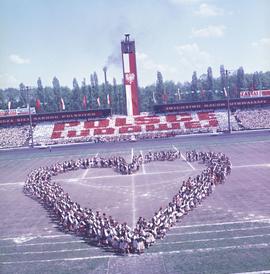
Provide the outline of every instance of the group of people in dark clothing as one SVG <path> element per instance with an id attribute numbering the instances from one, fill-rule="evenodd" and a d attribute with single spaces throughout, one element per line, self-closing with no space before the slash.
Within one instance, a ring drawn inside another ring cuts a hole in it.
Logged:
<path id="1" fill-rule="evenodd" d="M 134 253 L 141 254 L 158 239 L 164 238 L 167 232 L 174 224 L 211 194 L 215 186 L 224 182 L 226 177 L 231 173 L 231 163 L 228 157 L 222 153 L 190 151 L 186 153 L 186 157 L 187 161 L 200 161 L 207 166 L 200 174 L 193 178 L 190 177 L 186 180 L 179 184 L 179 189 L 165 208 L 160 207 L 149 221 L 140 216 L 134 228 L 129 227 L 127 223 L 119 223 L 112 217 L 89 208 L 84 208 L 72 200 L 69 194 L 64 191 L 61 185 L 53 181 L 53 177 L 61 173 L 78 169 L 97 168 L 112 168 L 117 172 L 124 174 L 131 174 L 137 172 L 142 164 L 144 164 L 155 161 L 172 161 L 179 159 L 183 156 L 178 150 L 170 150 L 166 151 L 150 152 L 143 154 L 134 155 L 130 164 L 122 157 L 97 157 L 66 161 L 54 164 L 48 167 L 43 167 L 33 170 L 27 177 L 24 187 L 24 192 L 28 195 L 37 200 L 48 210 L 54 215 L 61 229 L 67 232 L 72 232 L 78 235 L 86 238 L 100 246 L 106 247 L 123 254 Z"/>

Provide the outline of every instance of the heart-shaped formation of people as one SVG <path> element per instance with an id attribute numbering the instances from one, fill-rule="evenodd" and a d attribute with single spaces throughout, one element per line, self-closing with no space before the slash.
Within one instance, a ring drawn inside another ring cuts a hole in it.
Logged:
<path id="1" fill-rule="evenodd" d="M 60 163 L 56 163 L 49 167 L 41 167 L 32 171 L 27 177 L 24 187 L 24 193 L 40 202 L 56 219 L 60 228 L 66 232 L 71 232 L 90 240 L 94 244 L 123 254 L 132 253 L 143 253 L 144 249 L 154 244 L 157 239 L 162 239 L 170 228 L 185 215 L 203 201 L 203 200 L 212 193 L 215 186 L 225 182 L 226 177 L 231 173 L 231 163 L 228 157 L 222 153 L 190 151 L 186 153 L 186 160 L 190 162 L 195 161 L 199 161 L 207 166 L 200 174 L 193 178 L 189 177 L 186 181 L 183 182 L 179 190 L 165 208 L 160 208 L 150 220 L 140 217 L 136 223 L 136 227 L 132 229 L 125 223 L 121 224 L 111 217 L 88 208 L 83 208 L 76 202 L 72 201 L 68 193 L 65 193 L 62 186 L 52 181 L 52 177 L 58 174 L 79 169 L 96 168 L 112 168 L 123 175 L 137 172 L 142 164 L 144 164 L 155 161 L 173 161 L 182 157 L 180 151 L 170 151 L 149 152 L 143 156 L 142 154 L 134 155 L 131 163 L 126 162 L 123 157 L 112 157 L 108 158 L 96 157 L 67 161 Z"/>

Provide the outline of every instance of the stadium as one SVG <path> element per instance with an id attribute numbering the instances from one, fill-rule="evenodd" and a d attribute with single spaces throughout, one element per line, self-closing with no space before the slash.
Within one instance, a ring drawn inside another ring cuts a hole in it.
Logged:
<path id="1" fill-rule="evenodd" d="M 156 90 L 151 96 L 151 108 L 142 111 L 142 94 L 138 86 L 135 41 L 127 33 L 121 43 L 121 54 L 123 74 L 123 102 L 114 101 L 107 78 L 107 68 L 104 67 L 103 97 L 93 92 L 80 97 L 82 106 L 77 109 L 66 110 L 63 95 L 55 93 L 56 111 L 45 111 L 46 103 L 39 100 L 39 88 L 23 87 L 28 96 L 27 107 L 12 109 L 10 100 L 7 108 L 0 111 L 0 172 L 1 176 L 0 273 L 165 273 L 270 273 L 270 206 L 269 202 L 270 152 L 270 89 L 256 87 L 255 77 L 249 90 L 236 89 L 236 97 L 229 82 L 229 72 L 224 70 L 224 85 L 218 96 L 213 90 L 201 91 L 192 90 L 181 95 L 179 89 L 170 93 L 163 87 L 159 93 L 159 81 L 156 85 Z M 120 114 L 115 111 L 114 105 L 119 103 L 123 108 Z M 93 97 L 95 108 L 90 107 L 89 94 Z M 183 96 L 190 96 L 193 100 L 185 100 Z"/>

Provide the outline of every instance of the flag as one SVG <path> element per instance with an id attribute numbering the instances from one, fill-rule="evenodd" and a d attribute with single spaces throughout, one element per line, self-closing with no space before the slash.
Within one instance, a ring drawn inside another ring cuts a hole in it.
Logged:
<path id="1" fill-rule="evenodd" d="M 110 105 L 110 96 L 111 95 L 107 94 L 107 104 Z"/>
<path id="2" fill-rule="evenodd" d="M 65 104 L 63 98 L 61 98 L 61 110 L 65 110 Z"/>
<path id="3" fill-rule="evenodd" d="M 224 86 L 224 93 L 225 97 L 228 97 L 228 94 L 226 88 Z"/>
<path id="4" fill-rule="evenodd" d="M 162 97 L 163 97 L 163 102 L 166 103 L 167 103 L 168 99 L 168 96 L 165 92 Z"/>
<path id="5" fill-rule="evenodd" d="M 201 97 L 204 97 L 205 95 L 205 90 L 201 90 Z"/>
<path id="6" fill-rule="evenodd" d="M 87 99 L 85 95 L 83 98 L 83 108 L 87 109 L 86 108 L 87 104 Z"/>
<path id="7" fill-rule="evenodd" d="M 8 110 L 12 109 L 11 108 L 11 101 L 9 101 L 8 104 Z"/>
<path id="8" fill-rule="evenodd" d="M 98 106 L 100 106 L 100 98 L 98 96 L 97 99 Z"/>
<path id="9" fill-rule="evenodd" d="M 40 110 L 41 104 L 39 99 L 37 99 L 36 102 L 36 110 Z"/>

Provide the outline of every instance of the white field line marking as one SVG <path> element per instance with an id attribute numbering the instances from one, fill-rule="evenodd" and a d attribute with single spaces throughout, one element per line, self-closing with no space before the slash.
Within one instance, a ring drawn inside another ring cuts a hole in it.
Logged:
<path id="1" fill-rule="evenodd" d="M 133 176 L 152 175 L 166 174 L 175 173 L 180 173 L 189 171 L 191 170 L 178 170 L 180 171 L 175 171 L 154 172 L 144 174 L 142 173 L 133 174 Z M 243 165 L 233 166 L 233 168 L 246 168 L 255 167 L 253 168 L 260 167 L 270 167 L 270 165 L 269 163 L 265 163 L 263 164 L 247 165 Z M 93 177 L 81 178 L 79 179 L 88 180 L 94 179 L 113 178 L 122 177 L 122 175 L 108 175 L 104 176 L 97 176 Z M 24 183 L 24 181 L 17 181 L 19 182 L 9 183 L 4 183 L 0 184 L 0 188 L 2 186 L 6 186 L 23 185 Z M 80 178 L 74 178 L 70 179 L 56 179 L 52 181 L 59 182 L 78 182 L 76 181 Z M 194 171 L 195 169 L 194 167 L 193 167 L 192 168 Z M 190 166 L 192 165 L 188 162 L 187 163 L 191 165 Z M 204 169 L 200 169 L 201 171 L 202 170 Z M 196 169 L 196 170 L 199 170 L 199 169 Z M 183 156 L 182 154 L 181 157 Z"/>
<path id="2" fill-rule="evenodd" d="M 229 237 L 215 238 L 211 238 L 192 240 L 183 241 L 165 242 L 159 242 L 155 244 L 157 245 L 163 245 L 180 244 L 187 243 L 204 242 L 215 241 L 232 240 L 243 239 L 270 236 L 270 234 L 253 234 L 255 235 L 241 236 Z M 89 250 L 89 248 L 84 248 L 80 249 L 70 249 L 72 250 L 67 249 L 51 251 L 34 251 L 24 252 L 4 253 L 0 254 L 0 256 L 17 255 L 35 254 L 50 253 L 61 252 L 76 251 L 80 251 Z M 72 243 L 77 242 L 81 243 L 85 242 L 81 240 L 79 241 L 61 242 L 51 243 L 47 243 L 27 244 L 22 244 L 16 245 L 16 247 L 20 246 L 24 246 L 45 245 L 51 245 L 67 243 Z M 90 249 L 99 249 L 98 247 L 94 247 Z M 15 246 L 11 246 L 9 247 L 13 247 Z"/>
<path id="3" fill-rule="evenodd" d="M 110 192 L 118 193 L 122 194 L 124 192 L 123 187 L 123 186 L 115 188 L 116 187 L 111 187 L 111 186 L 109 187 L 105 185 L 101 186 L 98 186 L 90 185 L 86 183 L 77 182 L 76 184 L 79 185 L 86 187 L 90 187 L 91 188 L 100 190 Z M 128 187 L 127 185 L 126 187 Z"/>
<path id="4" fill-rule="evenodd" d="M 264 163 L 266 164 L 259 164 L 247 165 L 243 165 L 233 166 L 233 168 L 242 168 L 257 167 L 270 167 L 270 164 L 268 163 Z"/>
<path id="5" fill-rule="evenodd" d="M 83 178 L 74 178 L 68 179 L 69 178 L 63 179 L 56 179 L 52 181 L 59 182 L 78 182 L 79 179 L 82 180 L 100 179 L 111 178 L 123 177 L 123 175 L 108 175 L 104 176 L 99 176 Z M 166 174 L 177 173 L 181 173 L 190 171 L 190 169 L 186 170 L 180 170 L 170 171 L 156 172 L 144 173 L 146 174 L 141 173 L 133 174 L 133 176 L 152 175 Z M 251 165 L 235 166 L 232 168 L 238 168 L 257 167 L 270 167 L 270 164 L 262 164 L 258 165 Z M 9 183 L 0 183 L 0 187 L 3 186 L 11 186 L 24 185 L 25 182 L 23 181 L 17 181 L 19 182 Z M 204 170 L 202 169 L 195 169 L 198 170 Z"/>
<path id="6" fill-rule="evenodd" d="M 241 231 L 252 230 L 261 229 L 270 228 L 270 226 L 260 226 L 258 227 L 252 227 L 233 229 L 220 230 L 200 231 L 191 232 L 177 233 L 169 233 L 165 236 L 168 238 L 170 236 L 192 235 L 195 234 L 204 234 L 217 233 L 228 232 Z M 1 246 L 3 248 L 13 247 L 28 246 L 48 245 L 68 244 L 71 243 L 86 243 L 86 241 L 82 240 L 75 240 L 73 241 L 68 241 L 50 242 L 30 243 L 17 244 Z M 93 247 L 93 249 L 100 249 L 97 247 Z"/>
<path id="7" fill-rule="evenodd" d="M 131 158 L 130 162 L 134 161 L 133 160 L 134 154 L 134 149 L 132 147 L 131 152 Z"/>
<path id="8" fill-rule="evenodd" d="M 86 241 L 82 240 L 75 240 L 73 241 L 65 241 L 51 242 L 47 242 L 31 243 L 15 244 L 11 245 L 7 245 L 3 246 L 1 244 L 1 248 L 18 247 L 30 246 L 47 245 L 69 244 L 78 243 L 87 243 Z M 99 249 L 98 247 L 95 249 Z"/>
<path id="9" fill-rule="evenodd" d="M 235 224 L 250 223 L 265 222 L 270 223 L 270 219 L 267 218 L 267 219 L 246 220 L 230 222 L 211 223 L 205 224 L 197 224 L 191 225 L 179 226 L 175 226 L 170 229 L 188 228 L 196 227 L 211 226 L 226 225 Z"/>
<path id="10" fill-rule="evenodd" d="M 89 168 L 86 168 L 82 175 L 81 179 L 85 179 L 86 176 L 89 170 Z"/>
<path id="11" fill-rule="evenodd" d="M 117 175 L 111 174 L 113 175 L 98 176 L 88 177 L 84 179 L 80 178 L 68 178 L 58 179 L 52 180 L 55 182 L 76 182 L 79 180 L 86 180 L 97 179 L 110 178 L 114 178 L 123 177 L 123 175 Z M 160 172 L 152 172 L 144 174 L 142 173 L 137 173 L 133 174 L 133 176 L 152 175 L 166 174 L 177 173 L 181 173 L 190 171 L 190 169 L 185 169 L 187 170 L 166 171 Z M 23 185 L 25 183 L 22 181 L 18 182 L 10 183 L 6 183 L 0 184 L 0 188 L 2 186 Z"/>
<path id="12" fill-rule="evenodd" d="M 16 244 L 21 244 L 32 240 L 36 238 L 32 236 L 21 236 L 23 237 L 19 237 L 13 240 Z"/>
<path id="13" fill-rule="evenodd" d="M 269 270 L 264 270 L 252 272 L 254 271 L 251 272 L 247 272 L 235 273 L 229 273 L 232 274 L 269 274 L 270 272 L 270 268 Z"/>
<path id="14" fill-rule="evenodd" d="M 258 226 L 256 227 L 237 228 L 231 229 L 216 230 L 198 231 L 187 232 L 179 233 L 168 233 L 166 236 L 166 237 L 173 236 L 187 235 L 200 234 L 204 234 L 219 233 L 228 232 L 241 231 L 252 230 L 261 229 L 270 228 L 270 226 Z"/>
<path id="15" fill-rule="evenodd" d="M 132 176 L 131 180 L 132 192 L 132 228 L 135 228 L 136 222 L 136 212 L 135 197 L 135 180 L 133 175 L 130 176 Z"/>
<path id="16" fill-rule="evenodd" d="M 144 162 L 144 161 L 143 159 L 142 166 L 142 173 L 145 174 L 146 174 Z M 144 160 L 144 158 L 143 152 L 141 149 L 140 152 Z"/>
<path id="17" fill-rule="evenodd" d="M 25 182 L 21 181 L 22 182 L 7 183 L 2 183 L 1 182 L 0 187 L 3 186 L 11 186 L 20 185 L 24 185 Z"/>
<path id="18" fill-rule="evenodd" d="M 4 236 L 0 237 L 1 242 L 2 241 L 7 240 L 13 240 L 13 241 L 21 237 L 28 237 L 43 238 L 48 239 L 52 238 L 65 237 L 72 237 L 72 235 L 68 234 L 63 234 L 47 235 L 40 235 L 34 236 L 31 234 L 27 234 L 29 235 L 23 235 L 14 237 L 10 236 Z"/>
<path id="19" fill-rule="evenodd" d="M 214 238 L 209 238 L 193 240 L 179 241 L 163 242 L 159 242 L 155 244 L 158 245 L 165 245 L 178 244 L 187 243 L 204 242 L 215 241 L 232 240 L 244 239 L 253 238 L 259 238 L 263 237 L 270 236 L 270 234 L 253 234 L 255 235 L 241 236 L 228 237 Z"/>
<path id="20" fill-rule="evenodd" d="M 109 269 L 110 259 L 109 257 L 107 265 L 107 269 L 106 274 L 110 273 L 109 272 Z"/>
<path id="21" fill-rule="evenodd" d="M 83 174 L 81 178 L 81 179 L 85 179 L 86 176 L 89 170 L 89 168 L 86 168 L 86 169 Z M 96 153 L 95 157 L 97 157 L 99 153 Z"/>
<path id="22" fill-rule="evenodd" d="M 119 259 L 119 255 L 99 255 L 101 256 L 97 256 L 79 257 L 68 258 L 56 259 L 48 259 L 34 260 L 16 261 L 12 261 L 0 262 L 0 264 L 20 264 L 37 263 L 45 263 L 49 262 L 66 261 L 73 261 L 90 260 L 98 259 L 115 258 L 113 257 L 117 258 L 118 257 Z"/>
<path id="23" fill-rule="evenodd" d="M 4 253 L 0 254 L 0 256 L 22 255 L 35 254 L 42 254 L 59 253 L 69 252 L 80 251 L 89 251 L 89 248 L 80 248 L 76 249 L 66 249 L 58 250 L 42 251 L 34 251 L 20 252 L 8 253 Z"/>
<path id="24" fill-rule="evenodd" d="M 136 213 L 135 196 L 135 183 L 134 174 L 132 174 L 131 177 L 131 186 L 132 190 L 131 188 L 132 200 L 132 228 L 135 228 L 136 222 Z M 131 162 L 132 162 L 134 154 L 134 150 L 132 147 L 131 152 Z"/>
<path id="25" fill-rule="evenodd" d="M 265 248 L 270 246 L 270 243 L 263 243 L 259 244 L 254 244 L 240 245 L 236 245 L 220 247 L 206 248 L 192 249 L 178 250 L 163 252 L 152 253 L 153 254 L 158 254 L 162 255 L 171 254 L 177 254 L 186 253 L 191 254 L 197 252 L 210 252 L 214 251 L 214 252 L 218 251 L 227 250 L 244 249 L 259 248 Z M 146 253 L 150 255 L 151 253 L 150 253 Z"/>
<path id="26" fill-rule="evenodd" d="M 151 186 L 155 186 L 164 185 L 162 186 L 166 185 L 168 187 L 176 187 L 174 186 L 178 185 L 180 189 L 181 184 L 182 183 L 180 183 L 183 178 L 187 178 L 186 173 L 184 176 L 178 177 L 177 177 L 174 182 L 172 179 L 168 180 L 160 181 L 160 180 L 156 183 L 149 183 L 148 181 L 148 185 Z M 137 187 L 145 187 L 145 184 L 140 184 L 142 185 L 137 185 Z M 191 170 L 186 170 L 189 171 Z"/>
<path id="27" fill-rule="evenodd" d="M 35 161 L 37 159 L 56 158 L 60 158 L 62 157 L 65 161 L 67 156 L 68 156 L 70 160 L 75 158 L 71 158 L 73 157 L 76 156 L 83 157 L 87 157 L 92 155 L 94 154 L 79 154 L 73 153 L 71 154 L 53 155 L 46 155 L 39 157 L 41 158 L 36 157 L 30 158 L 22 158 L 8 159 L 2 158 L 4 159 L 0 159 L 0 161 L 10 161 L 33 160 Z M 115 151 L 112 151 L 113 154 L 123 154 L 128 152 L 128 150 L 119 150 Z M 98 152 L 99 153 L 103 152 L 102 153 L 106 154 L 109 151 L 104 151 L 106 150 Z M 0 150 L 1 152 L 1 148 Z"/>
<path id="28" fill-rule="evenodd" d="M 191 163 L 187 161 L 184 155 L 180 152 L 181 158 L 193 169 L 191 170 L 195 170 L 195 169 Z M 178 151 L 180 151 L 173 145 L 172 145 L 175 150 Z"/>
<path id="29" fill-rule="evenodd" d="M 214 252 L 226 250 L 248 249 L 255 248 L 268 248 L 270 245 L 269 243 L 263 243 L 259 244 L 236 245 L 220 247 L 208 248 L 190 249 L 178 250 L 154 252 L 145 253 L 144 256 L 153 256 L 160 255 L 181 254 L 193 254 L 196 252 L 201 252 L 199 253 L 208 252 Z M 46 262 L 68 261 L 74 261 L 89 260 L 98 259 L 115 258 L 119 258 L 119 255 L 115 255 L 111 254 L 113 255 L 100 255 L 96 256 L 80 257 L 66 258 L 46 259 L 36 260 L 14 261 L 8 261 L 0 262 L 0 264 L 17 264 L 38 263 Z M 135 254 L 131 254 L 130 257 L 137 257 L 139 256 Z M 72 251 L 74 250 L 69 250 Z"/>

